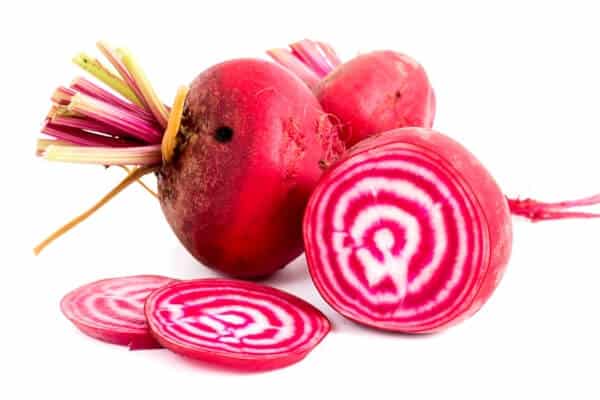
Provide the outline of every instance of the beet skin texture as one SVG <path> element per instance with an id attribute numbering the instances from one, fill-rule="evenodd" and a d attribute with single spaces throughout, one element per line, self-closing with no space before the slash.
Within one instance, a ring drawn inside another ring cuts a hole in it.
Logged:
<path id="1" fill-rule="evenodd" d="M 331 164 L 344 149 L 338 134 L 314 96 L 304 83 L 283 68 L 266 61 L 251 59 L 237 59 L 215 65 L 199 75 L 192 83 L 185 104 L 174 157 L 158 171 L 159 199 L 166 219 L 181 242 L 194 257 L 207 266 L 238 278 L 260 278 L 280 269 L 302 253 L 302 218 L 307 201 L 325 166 Z"/>
<path id="2" fill-rule="evenodd" d="M 315 89 L 315 94 L 326 112 L 336 116 L 333 118 L 341 127 L 342 138 L 349 147 L 372 135 L 401 127 L 432 127 L 435 113 L 435 95 L 424 68 L 412 58 L 400 53 L 386 50 L 362 54 L 339 66 L 324 78 Z"/>

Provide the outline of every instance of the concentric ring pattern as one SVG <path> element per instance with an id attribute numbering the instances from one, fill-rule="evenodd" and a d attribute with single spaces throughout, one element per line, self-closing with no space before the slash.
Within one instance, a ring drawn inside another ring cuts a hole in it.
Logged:
<path id="1" fill-rule="evenodd" d="M 412 332 L 428 331 L 460 315 L 473 297 L 481 278 L 486 236 L 471 198 L 457 180 L 456 175 L 422 151 L 415 151 L 413 146 L 388 146 L 382 151 L 372 150 L 347 158 L 321 181 L 310 201 L 305 219 L 305 238 L 308 262 L 312 277 L 320 293 L 338 312 L 356 321 L 384 329 Z"/>
<path id="2" fill-rule="evenodd" d="M 61 302 L 61 308 L 65 316 L 81 328 L 86 328 L 105 331 L 110 334 L 139 334 L 144 335 L 148 334 L 144 313 L 144 303 L 149 294 L 156 289 L 169 283 L 173 280 L 166 277 L 150 275 L 134 276 L 106 279 L 87 284 L 67 294 Z"/>
<path id="3" fill-rule="evenodd" d="M 262 357 L 306 352 L 319 343 L 329 330 L 329 322 L 318 310 L 302 300 L 282 291 L 252 283 L 221 279 L 202 279 L 174 284 L 157 291 L 150 296 L 146 305 L 146 313 L 151 331 L 165 347 L 201 358 L 208 354 L 210 358 L 218 354 L 222 358 L 239 358 L 250 357 L 258 360 Z"/>

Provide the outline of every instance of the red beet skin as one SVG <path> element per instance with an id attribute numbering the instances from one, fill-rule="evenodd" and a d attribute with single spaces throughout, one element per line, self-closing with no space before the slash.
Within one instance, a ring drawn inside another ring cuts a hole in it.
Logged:
<path id="1" fill-rule="evenodd" d="M 193 256 L 206 265 L 237 277 L 248 278 L 265 276 L 286 265 L 302 252 L 301 220 L 309 196 L 321 174 L 321 165 L 329 165 L 344 149 L 337 133 L 310 90 L 297 78 L 281 67 L 265 61 L 250 59 L 238 59 L 216 65 L 201 74 L 193 81 L 185 105 L 175 158 L 158 173 L 159 197 L 164 214 L 176 235 Z"/>
<path id="2" fill-rule="evenodd" d="M 397 128 L 414 126 L 430 128 L 433 123 L 435 111 L 435 96 L 424 68 L 410 57 L 393 51 L 376 51 L 361 55 L 339 66 L 323 79 L 317 87 L 315 93 L 324 110 L 334 115 L 343 128 L 342 137 L 347 145 L 352 145 L 371 135 Z"/>
<path id="3" fill-rule="evenodd" d="M 381 329 L 410 333 L 424 333 L 442 330 L 474 314 L 490 296 L 500 280 L 509 258 L 512 240 L 512 226 L 508 204 L 499 187 L 484 166 L 464 147 L 448 137 L 425 128 L 403 128 L 377 135 L 358 144 L 338 163 L 325 174 L 310 199 L 304 221 L 304 234 L 307 260 L 313 281 L 324 299 L 341 314 L 358 322 Z"/>

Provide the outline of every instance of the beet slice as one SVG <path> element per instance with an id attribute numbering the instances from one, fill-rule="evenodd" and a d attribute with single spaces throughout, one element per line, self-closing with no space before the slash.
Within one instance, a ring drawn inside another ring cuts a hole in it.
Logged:
<path id="1" fill-rule="evenodd" d="M 63 313 L 80 331 L 89 336 L 110 343 L 129 346 L 132 350 L 137 349 L 158 348 L 160 346 L 148 331 L 144 313 L 144 303 L 148 295 L 153 291 L 173 281 L 171 278 L 153 275 L 138 275 L 132 276 L 104 279 L 87 284 L 72 291 L 62 298 L 60 306 Z"/>
<path id="2" fill-rule="evenodd" d="M 200 279 L 196 280 L 176 282 L 155 291 L 147 299 L 145 311 L 150 331 L 163 346 L 182 355 L 244 371 L 255 371 L 279 368 L 301 361 L 330 331 L 330 324 L 326 317 L 313 306 L 298 297 L 277 289 L 248 282 L 226 279 Z"/>

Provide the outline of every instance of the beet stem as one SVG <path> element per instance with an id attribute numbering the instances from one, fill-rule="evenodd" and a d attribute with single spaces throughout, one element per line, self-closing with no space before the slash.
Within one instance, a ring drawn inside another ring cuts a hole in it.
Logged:
<path id="1" fill-rule="evenodd" d="M 158 195 L 157 192 L 152 189 L 140 178 L 137 181 L 146 191 L 154 197 L 158 199 Z M 121 168 L 129 174 L 131 173 L 131 170 L 126 166 L 120 166 Z"/>
<path id="2" fill-rule="evenodd" d="M 595 205 L 600 204 L 600 194 L 595 195 L 575 200 L 562 201 L 558 202 L 544 202 L 529 198 L 523 199 L 513 199 L 506 197 L 512 214 L 527 218 L 533 222 L 548 220 L 600 218 L 600 213 L 574 211 L 570 210 L 571 208 Z"/>
<path id="3" fill-rule="evenodd" d="M 267 53 L 276 63 L 290 71 L 303 81 L 311 90 L 315 88 L 320 81 L 320 77 L 308 66 L 304 62 L 298 58 L 287 49 L 272 49 L 267 51 Z"/>
<path id="4" fill-rule="evenodd" d="M 151 145 L 127 147 L 86 146 L 71 144 L 65 145 L 52 142 L 47 144 L 41 148 L 38 145 L 38 155 L 50 161 L 55 161 L 75 163 L 98 164 L 106 166 L 111 165 L 141 165 L 150 166 L 159 164 L 161 160 L 160 145 Z"/>
<path id="5" fill-rule="evenodd" d="M 161 146 L 161 151 L 164 162 L 170 162 L 174 152 L 176 143 L 176 138 L 179 131 L 185 101 L 189 88 L 183 85 L 178 89 L 171 112 L 168 119 L 167 128 L 163 136 Z"/>
<path id="6" fill-rule="evenodd" d="M 129 72 L 116 51 L 104 42 L 100 41 L 97 43 L 97 47 L 118 72 L 122 79 L 134 94 L 139 103 L 144 109 L 149 110 L 149 106 L 145 100 L 137 83 Z"/>
<path id="7" fill-rule="evenodd" d="M 122 49 L 116 49 L 116 52 L 135 83 L 135 85 L 139 90 L 144 101 L 148 106 L 149 110 L 154 116 L 160 125 L 162 129 L 166 129 L 169 114 L 167 109 L 159 99 L 155 91 L 151 85 L 144 72 L 129 51 Z"/>
<path id="8" fill-rule="evenodd" d="M 105 84 L 123 96 L 137 105 L 143 108 L 143 105 L 134 92 L 125 81 L 105 67 L 100 61 L 89 56 L 84 53 L 80 53 L 73 58 L 73 62 Z"/>
<path id="9" fill-rule="evenodd" d="M 90 208 L 70 221 L 66 224 L 54 232 L 40 243 L 34 248 L 34 254 L 37 255 L 47 246 L 55 240 L 82 222 L 108 202 L 115 196 L 131 184 L 146 174 L 157 171 L 157 167 L 153 166 L 147 166 L 138 168 L 129 173 L 122 181 Z"/>
<path id="10" fill-rule="evenodd" d="M 295 74 L 307 84 L 311 89 L 315 88 L 320 80 L 326 76 L 335 68 L 342 63 L 341 61 L 331 46 L 326 43 L 305 39 L 288 45 L 290 49 L 272 49 L 266 52 L 275 62 L 285 67 Z"/>

